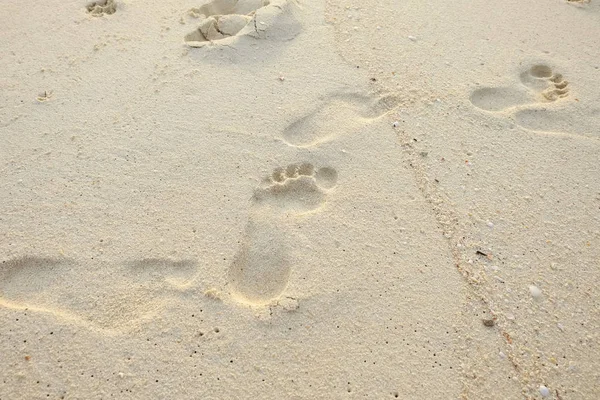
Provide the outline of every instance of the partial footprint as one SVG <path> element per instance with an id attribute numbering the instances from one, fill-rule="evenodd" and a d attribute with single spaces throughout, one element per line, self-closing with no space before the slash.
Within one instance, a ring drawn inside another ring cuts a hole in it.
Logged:
<path id="1" fill-rule="evenodd" d="M 127 330 L 138 321 L 151 318 L 162 309 L 168 297 L 173 291 L 179 292 L 187 287 L 196 274 L 197 268 L 193 261 L 173 261 L 165 259 L 150 259 L 138 261 L 103 275 L 92 273 L 84 266 L 69 260 L 32 257 L 25 257 L 1 262 L 0 267 L 0 305 L 15 309 L 24 309 L 51 314 L 57 317 L 103 329 L 118 330 Z"/>
<path id="2" fill-rule="evenodd" d="M 557 100 L 568 96 L 569 93 L 568 82 L 564 80 L 562 75 L 553 71 L 550 67 L 544 64 L 536 64 L 520 74 L 520 81 L 521 85 L 517 85 L 509 87 L 481 88 L 474 91 L 471 95 L 470 100 L 473 105 L 484 110 L 497 112 L 506 110 L 513 107 L 529 104 L 544 103 L 553 102 Z"/>
<path id="3" fill-rule="evenodd" d="M 72 283 L 68 282 L 69 272 L 74 267 L 73 263 L 67 260 L 46 258 L 30 257 L 24 257 L 22 258 L 4 261 L 0 265 L 0 301 L 8 301 L 23 304 L 34 304 L 41 305 L 47 296 L 49 290 L 54 287 L 65 287 Z"/>
<path id="4" fill-rule="evenodd" d="M 328 190 L 334 188 L 337 182 L 337 172 L 333 168 L 325 167 L 315 171 L 313 165 L 306 163 L 298 165 L 293 164 L 285 168 L 277 169 L 259 185 L 253 196 L 249 218 L 238 252 L 229 270 L 229 282 L 233 295 L 241 301 L 253 304 L 266 304 L 280 296 L 288 284 L 293 262 L 289 258 L 288 248 L 293 245 L 293 240 L 287 227 L 294 222 L 294 217 L 304 213 L 317 211 L 325 202 Z"/>
<path id="5" fill-rule="evenodd" d="M 555 72 L 546 64 L 535 64 L 520 74 L 521 85 L 512 87 L 482 88 L 474 91 L 471 96 L 472 104 L 483 110 L 501 113 L 507 111 L 511 114 L 517 125 L 529 130 L 548 133 L 564 134 L 596 138 L 600 137 L 600 130 L 597 123 L 600 110 L 589 105 L 585 106 L 576 102 L 569 102 L 558 107 L 549 105 L 569 96 L 569 84 L 560 73 Z"/>
<path id="6" fill-rule="evenodd" d="M 517 124 L 522 127 L 529 130 L 549 133 L 568 134 L 596 138 L 600 138 L 600 125 L 597 123 L 600 118 L 600 108 L 572 107 L 558 110 L 553 110 L 545 108 L 527 109 L 521 110 L 515 113 L 514 117 Z"/>
<path id="7" fill-rule="evenodd" d="M 177 261 L 161 258 L 149 258 L 133 262 L 129 264 L 130 271 L 141 284 L 151 282 L 155 283 L 155 286 L 161 286 L 163 282 L 173 287 L 184 289 L 190 286 L 198 271 L 198 267 L 196 262 L 191 260 L 185 260 Z"/>
<path id="8" fill-rule="evenodd" d="M 308 114 L 301 117 L 290 124 L 283 132 L 282 136 L 286 143 L 299 147 L 311 147 L 330 140 L 343 133 L 347 134 L 358 129 L 389 112 L 398 102 L 391 96 L 375 98 L 356 93 L 344 93 L 329 96 L 324 103 Z"/>
<path id="9" fill-rule="evenodd" d="M 287 0 L 214 0 L 198 8 L 193 8 L 187 12 L 189 17 L 200 19 L 200 23 L 196 29 L 185 36 L 184 40 L 189 47 L 202 47 L 209 43 L 229 44 L 237 38 L 243 36 L 251 36 L 257 38 L 267 38 L 269 31 L 273 32 L 273 36 L 282 40 L 290 39 L 296 36 L 299 31 L 299 25 L 295 20 L 291 6 Z"/>
<path id="10" fill-rule="evenodd" d="M 88 5 L 87 8 L 88 13 L 94 16 L 100 16 L 114 14 L 117 8 L 115 0 L 99 0 Z"/>

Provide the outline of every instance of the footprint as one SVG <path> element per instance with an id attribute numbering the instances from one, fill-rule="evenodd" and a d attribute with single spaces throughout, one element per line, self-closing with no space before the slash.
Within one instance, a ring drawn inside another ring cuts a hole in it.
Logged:
<path id="1" fill-rule="evenodd" d="M 521 85 L 513 87 L 483 88 L 474 91 L 471 96 L 471 103 L 481 109 L 493 112 L 509 112 L 517 125 L 525 129 L 545 133 L 571 135 L 581 137 L 600 138 L 600 130 L 597 125 L 597 120 L 600 115 L 600 109 L 589 105 L 585 106 L 577 102 L 568 102 L 557 107 L 558 101 L 569 96 L 569 84 L 560 73 L 555 72 L 546 64 L 536 64 L 519 74 Z"/>
<path id="2" fill-rule="evenodd" d="M 102 329 L 115 330 L 128 330 L 141 320 L 150 319 L 162 309 L 169 296 L 187 288 L 197 272 L 195 261 L 173 261 L 166 259 L 147 259 L 124 265 L 117 269 L 103 274 L 88 273 L 88 268 L 69 260 L 33 257 L 25 257 L 1 262 L 0 267 L 0 306 L 16 309 L 26 309 L 36 312 L 46 313 L 84 325 Z"/>
<path id="3" fill-rule="evenodd" d="M 174 261 L 161 258 L 149 258 L 130 263 L 129 267 L 136 278 L 140 283 L 145 282 L 153 282 L 160 285 L 162 282 L 166 282 L 167 284 L 177 288 L 184 289 L 190 286 L 197 273 L 197 266 L 195 262 L 190 260 Z"/>
<path id="4" fill-rule="evenodd" d="M 358 130 L 365 125 L 384 115 L 396 105 L 397 101 L 393 97 L 389 96 L 374 99 L 368 96 L 356 93 L 345 93 L 329 96 L 324 103 L 310 113 L 299 118 L 284 129 L 282 136 L 285 142 L 295 147 L 311 147 L 335 138 L 343 125 L 345 133 Z"/>
<path id="5" fill-rule="evenodd" d="M 202 47 L 210 43 L 229 44 L 237 38 L 244 36 L 251 36 L 257 38 L 266 38 L 269 31 L 279 31 L 279 35 L 273 35 L 282 40 L 291 39 L 299 33 L 299 26 L 294 20 L 290 4 L 285 0 L 214 0 L 198 8 L 193 8 L 188 11 L 188 16 L 200 20 L 198 27 L 183 38 L 189 47 Z M 279 22 L 285 28 L 276 29 Z"/>
<path id="6" fill-rule="evenodd" d="M 550 67 L 544 64 L 536 64 L 520 74 L 520 81 L 521 85 L 511 87 L 481 88 L 474 91 L 471 95 L 470 100 L 473 105 L 485 111 L 500 112 L 518 106 L 553 102 L 563 98 L 567 97 L 569 93 L 568 82 L 564 80 L 562 75 L 553 71 Z"/>
<path id="7" fill-rule="evenodd" d="M 88 13 L 94 16 L 100 16 L 114 14 L 116 11 L 116 4 L 115 0 L 99 0 L 101 1 L 94 2 L 90 4 L 86 7 Z"/>
<path id="8" fill-rule="evenodd" d="M 299 165 L 293 164 L 285 168 L 278 168 L 257 187 L 252 197 L 249 218 L 240 246 L 228 273 L 229 283 L 233 296 L 242 302 L 258 305 L 266 304 L 280 296 L 287 286 L 293 265 L 287 249 L 293 244 L 288 227 L 298 215 L 319 210 L 325 202 L 328 190 L 334 188 L 337 182 L 337 171 L 327 166 L 316 170 L 312 164 L 304 163 Z"/>

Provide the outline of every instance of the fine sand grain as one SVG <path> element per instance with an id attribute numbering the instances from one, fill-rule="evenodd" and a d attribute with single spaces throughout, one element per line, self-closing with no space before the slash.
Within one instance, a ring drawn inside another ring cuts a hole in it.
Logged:
<path id="1" fill-rule="evenodd" d="M 0 400 L 25 399 L 557 399 L 596 399 L 600 390 L 600 1 L 553 0 L 458 1 L 240 0 L 51 0 L 27 4 L 18 0 L 4 0 L 0 5 L 0 88 L 0 317 Z"/>

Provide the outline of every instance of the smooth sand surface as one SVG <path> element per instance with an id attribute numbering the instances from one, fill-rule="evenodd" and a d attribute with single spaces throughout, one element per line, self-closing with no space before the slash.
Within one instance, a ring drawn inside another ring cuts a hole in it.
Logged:
<path id="1" fill-rule="evenodd" d="M 597 399 L 600 387 L 600 2 L 560 0 L 454 1 L 238 0 L 111 0 L 95 3 L 79 0 L 32 2 L 5 0 L 0 5 L 0 88 L 0 317 L 0 399 L 540 399 Z"/>

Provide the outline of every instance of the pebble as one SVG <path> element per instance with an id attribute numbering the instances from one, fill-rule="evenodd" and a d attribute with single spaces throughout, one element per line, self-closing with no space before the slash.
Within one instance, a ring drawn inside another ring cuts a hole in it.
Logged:
<path id="1" fill-rule="evenodd" d="M 408 36 L 408 39 L 414 42 L 418 41 L 417 40 L 417 38 L 413 36 Z"/>
<path id="2" fill-rule="evenodd" d="M 541 299 L 542 295 L 542 291 L 537 286 L 531 285 L 529 286 L 529 290 L 533 298 L 537 300 L 537 299 Z"/>
<path id="3" fill-rule="evenodd" d="M 395 128 L 399 126 L 399 122 L 397 121 L 396 120 L 393 124 L 394 129 Z"/>
<path id="4" fill-rule="evenodd" d="M 539 391 L 542 397 L 548 397 L 550 395 L 550 391 L 549 390 L 546 386 L 540 384 Z"/>

